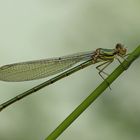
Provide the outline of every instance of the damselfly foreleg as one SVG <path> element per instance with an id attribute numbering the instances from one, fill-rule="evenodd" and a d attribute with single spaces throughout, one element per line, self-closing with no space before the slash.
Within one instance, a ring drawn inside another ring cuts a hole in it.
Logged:
<path id="1" fill-rule="evenodd" d="M 127 70 L 127 68 L 125 68 L 120 59 L 116 56 L 115 55 L 115 59 L 118 60 L 118 61 L 125 70 Z M 126 60 L 124 55 L 124 57 L 120 56 L 118 57 L 120 57 L 124 60 L 127 61 L 127 58 Z M 129 53 L 128 55 L 130 55 Z"/>

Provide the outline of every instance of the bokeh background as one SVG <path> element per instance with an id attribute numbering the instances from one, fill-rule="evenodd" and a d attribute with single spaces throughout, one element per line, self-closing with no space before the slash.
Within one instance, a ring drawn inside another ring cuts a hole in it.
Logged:
<path id="1" fill-rule="evenodd" d="M 100 47 L 105 48 L 113 48 L 116 43 L 120 42 L 124 44 L 130 53 L 136 46 L 140 45 L 140 0 L 134 0 L 65 0 L 5 0 L 0 2 L 0 65 L 23 61 L 33 60 L 52 57 L 61 56 L 78 52 L 93 50 Z M 0 140 L 43 140 L 96 88 L 102 81 L 93 65 L 51 85 L 45 88 L 33 95 L 31 95 L 0 112 Z M 69 128 L 57 139 L 59 140 L 105 140 L 103 139 L 112 140 L 140 140 L 140 75 L 140 60 L 138 60 L 133 63 L 131 67 L 116 80 L 111 86 L 112 90 L 107 89 Z M 36 85 L 46 80 L 47 79 L 42 79 L 34 81 L 17 83 L 12 83 L 0 82 L 0 104 Z M 107 70 L 109 74 L 119 63 L 115 62 Z"/>

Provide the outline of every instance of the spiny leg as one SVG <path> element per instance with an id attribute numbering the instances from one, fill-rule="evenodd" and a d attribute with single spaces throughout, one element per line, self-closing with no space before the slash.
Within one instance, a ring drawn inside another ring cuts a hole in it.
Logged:
<path id="1" fill-rule="evenodd" d="M 129 53 L 123 56 L 119 55 L 119 58 L 120 56 L 123 60 L 127 61 L 126 57 L 130 55 L 132 53 Z M 120 59 L 116 56 L 115 57 L 116 59 Z M 120 60 L 118 60 L 120 64 L 121 64 Z"/>
<path id="2" fill-rule="evenodd" d="M 116 55 L 115 57 L 118 61 L 121 65 L 122 63 L 118 57 Z"/>
<path id="3" fill-rule="evenodd" d="M 113 60 L 110 61 L 107 61 L 97 66 L 96 69 L 99 70 L 99 74 L 103 80 L 107 82 L 106 82 L 108 84 L 111 91 L 111 88 L 109 82 L 105 79 L 101 73 L 104 73 L 104 74 L 108 75 L 106 72 L 103 71 L 110 64 L 113 62 Z M 105 65 L 102 69 L 100 69 L 101 66 Z M 105 64 L 106 64 L 106 65 Z"/>
<path id="4" fill-rule="evenodd" d="M 125 70 L 127 70 L 127 68 L 125 68 L 120 60 L 116 55 L 115 57 L 124 69 Z M 126 61 L 128 60 L 124 59 L 126 58 L 119 56 Z"/>
<path id="5" fill-rule="evenodd" d="M 110 75 L 103 71 L 110 64 L 110 61 L 107 61 L 97 66 L 96 69 L 101 73 L 104 73 L 105 75 L 107 75 L 107 76 Z M 105 65 L 102 69 L 100 69 L 101 66 Z M 111 61 L 112 62 L 112 61 Z M 106 64 L 106 65 L 105 64 Z"/>
<path id="6" fill-rule="evenodd" d="M 132 53 L 129 53 L 125 55 L 124 55 L 123 59 L 124 58 L 130 55 Z"/>
<path id="7" fill-rule="evenodd" d="M 130 55 L 130 53 L 127 54 L 123 56 L 120 56 L 122 59 L 128 62 L 128 61 L 126 57 Z"/>

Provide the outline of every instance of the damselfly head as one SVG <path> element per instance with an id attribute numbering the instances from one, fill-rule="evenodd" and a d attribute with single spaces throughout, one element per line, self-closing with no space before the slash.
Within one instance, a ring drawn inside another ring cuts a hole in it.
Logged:
<path id="1" fill-rule="evenodd" d="M 119 43 L 115 45 L 117 46 L 116 47 L 115 50 L 116 48 L 116 53 L 121 56 L 122 56 L 126 55 L 127 49 L 124 47 L 125 46 Z"/>

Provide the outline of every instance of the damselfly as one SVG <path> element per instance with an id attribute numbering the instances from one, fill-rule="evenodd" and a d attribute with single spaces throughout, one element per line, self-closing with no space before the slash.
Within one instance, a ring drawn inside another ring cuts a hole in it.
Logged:
<path id="1" fill-rule="evenodd" d="M 28 95 L 37 91 L 44 87 L 53 83 L 77 71 L 90 65 L 97 63 L 102 62 L 101 64 L 96 67 L 99 71 L 100 76 L 104 79 L 102 75 L 102 73 L 106 74 L 104 71 L 105 68 L 116 59 L 120 62 L 119 57 L 125 58 L 123 57 L 125 56 L 127 50 L 122 44 L 118 43 L 115 47 L 114 49 L 109 49 L 99 48 L 94 51 L 80 53 L 61 57 L 55 58 L 45 59 L 32 61 L 17 63 L 7 65 L 0 67 L 0 80 L 3 81 L 13 82 L 26 81 L 43 78 L 60 73 L 62 73 L 53 78 L 37 86 L 36 86 L 29 90 L 19 95 L 4 103 L 0 105 L 0 110 L 21 99 Z M 105 66 L 102 68 L 101 70 L 101 66 Z"/>

